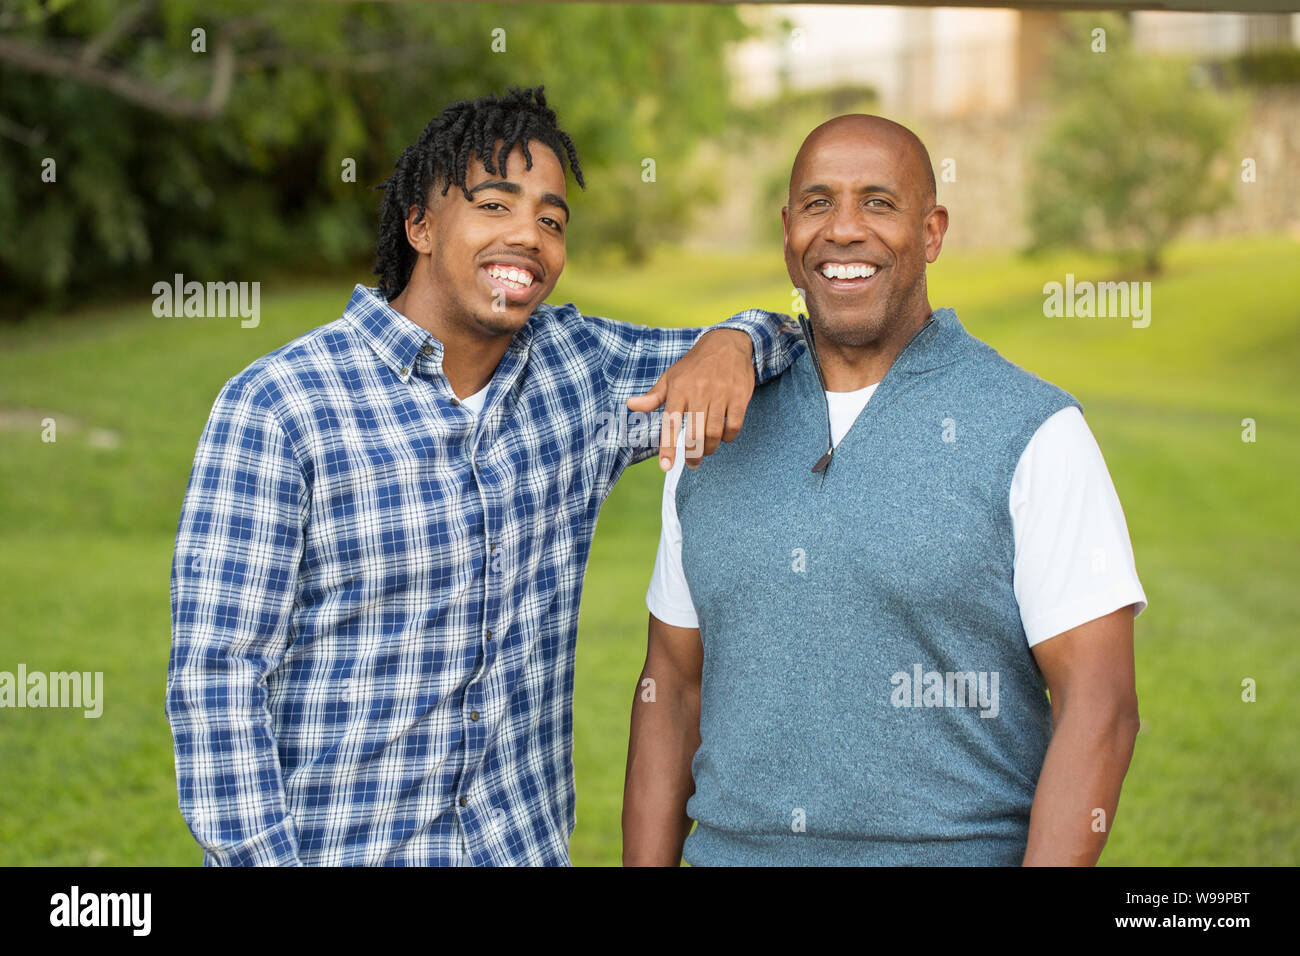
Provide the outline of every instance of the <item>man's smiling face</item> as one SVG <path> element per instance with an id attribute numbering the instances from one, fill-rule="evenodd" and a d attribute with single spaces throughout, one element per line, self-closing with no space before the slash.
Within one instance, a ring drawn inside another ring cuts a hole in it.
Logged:
<path id="1" fill-rule="evenodd" d="M 936 206 L 928 177 L 929 161 L 901 128 L 875 117 L 845 116 L 819 127 L 804 143 L 792 169 L 789 203 L 782 211 L 787 269 L 792 280 L 802 290 L 817 332 L 846 347 L 863 346 L 879 340 L 892 322 L 912 322 L 920 311 L 928 313 L 925 277 L 925 264 L 937 258 L 947 212 Z M 940 209 L 943 223 L 939 229 L 932 212 Z"/>
<path id="2" fill-rule="evenodd" d="M 467 200 L 458 186 L 452 185 L 445 195 L 434 188 L 428 205 L 429 279 L 445 315 L 484 336 L 510 335 L 525 324 L 529 316 L 552 292 L 565 265 L 565 233 L 568 223 L 565 174 L 556 154 L 543 143 L 529 143 L 532 166 L 526 170 L 522 147 L 516 145 L 507 158 L 506 173 L 489 173 L 480 161 L 472 158 L 468 164 L 465 184 L 473 199 Z"/>

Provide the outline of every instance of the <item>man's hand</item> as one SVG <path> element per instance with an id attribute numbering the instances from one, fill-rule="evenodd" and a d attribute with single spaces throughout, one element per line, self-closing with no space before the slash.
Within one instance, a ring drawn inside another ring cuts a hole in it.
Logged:
<path id="1" fill-rule="evenodd" d="M 686 427 L 686 465 L 693 469 L 699 467 L 703 456 L 715 452 L 720 441 L 732 441 L 739 433 L 746 409 L 754 391 L 756 378 L 751 337 L 745 332 L 733 329 L 720 329 L 704 334 L 690 351 L 664 373 L 649 392 L 626 401 L 630 410 L 649 413 L 663 405 L 660 448 L 660 466 L 665 473 L 673 466 L 679 428 Z"/>

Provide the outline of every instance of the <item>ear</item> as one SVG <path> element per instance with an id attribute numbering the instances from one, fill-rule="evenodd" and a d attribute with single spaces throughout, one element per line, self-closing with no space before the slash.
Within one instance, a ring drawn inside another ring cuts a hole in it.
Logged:
<path id="1" fill-rule="evenodd" d="M 433 247 L 433 238 L 431 234 L 432 214 L 431 208 L 426 205 L 424 215 L 420 216 L 419 208 L 413 204 L 409 207 L 407 217 L 404 224 L 408 242 L 415 251 L 420 254 L 430 254 Z"/>
<path id="2" fill-rule="evenodd" d="M 787 273 L 795 287 L 798 288 L 803 280 L 799 279 L 797 267 L 798 259 L 793 253 L 790 243 L 789 222 L 789 205 L 782 207 L 781 213 L 783 233 L 783 251 L 787 269 Z"/>
<path id="3" fill-rule="evenodd" d="M 939 256 L 949 222 L 948 210 L 943 205 L 936 205 L 926 217 L 924 222 L 926 261 L 931 264 L 936 261 Z"/>

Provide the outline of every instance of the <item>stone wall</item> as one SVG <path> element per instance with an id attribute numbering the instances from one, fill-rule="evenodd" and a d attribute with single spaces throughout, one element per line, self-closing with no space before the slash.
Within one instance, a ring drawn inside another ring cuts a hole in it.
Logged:
<path id="1" fill-rule="evenodd" d="M 929 147 L 938 177 L 942 175 L 944 159 L 954 160 L 956 182 L 939 182 L 939 200 L 949 208 L 952 222 L 946 244 L 953 248 L 992 248 L 1019 247 L 1028 240 L 1025 187 L 1031 150 L 1050 119 L 1050 111 L 1041 106 L 1002 116 L 936 119 L 918 124 L 918 132 Z M 1300 233 L 1300 89 L 1283 88 L 1265 91 L 1254 98 L 1237 137 L 1232 154 L 1234 202 L 1211 217 L 1200 218 L 1188 226 L 1185 236 L 1220 236 L 1271 233 Z M 1241 182 L 1241 163 L 1246 157 L 1255 160 L 1255 183 Z"/>

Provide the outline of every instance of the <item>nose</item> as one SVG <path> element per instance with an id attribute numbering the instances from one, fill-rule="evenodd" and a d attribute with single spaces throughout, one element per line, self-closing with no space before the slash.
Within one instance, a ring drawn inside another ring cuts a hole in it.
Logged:
<path id="1" fill-rule="evenodd" d="M 827 240 L 837 244 L 846 244 L 863 241 L 869 239 L 869 231 L 863 211 L 855 203 L 843 203 L 836 207 L 823 234 Z"/>
<path id="2" fill-rule="evenodd" d="M 512 216 L 502 237 L 503 241 L 509 245 L 519 247 L 535 252 L 540 251 L 541 245 L 541 228 L 534 213 L 520 210 Z"/>

